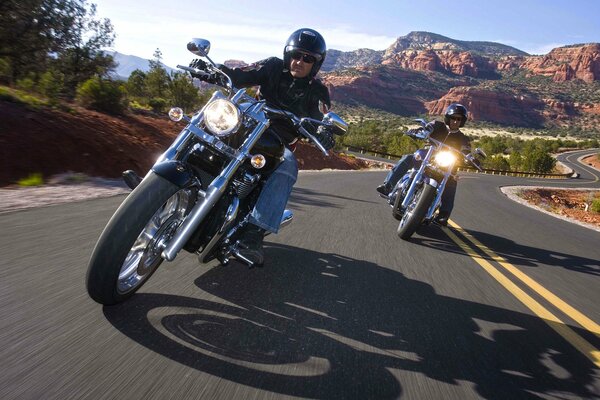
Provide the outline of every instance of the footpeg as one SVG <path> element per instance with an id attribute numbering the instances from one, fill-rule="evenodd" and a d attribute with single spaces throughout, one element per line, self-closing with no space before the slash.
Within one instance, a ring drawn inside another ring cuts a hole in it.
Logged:
<path id="1" fill-rule="evenodd" d="M 238 249 L 235 249 L 232 254 L 235 258 L 244 263 L 247 264 L 249 268 L 253 268 L 255 265 L 256 264 L 241 254 Z"/>

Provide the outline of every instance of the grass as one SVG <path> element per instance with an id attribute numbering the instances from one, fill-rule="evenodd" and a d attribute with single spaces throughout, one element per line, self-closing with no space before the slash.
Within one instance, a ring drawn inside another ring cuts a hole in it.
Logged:
<path id="1" fill-rule="evenodd" d="M 43 177 L 41 173 L 33 173 L 28 176 L 28 177 L 21 179 L 17 181 L 18 186 L 22 187 L 26 187 L 39 186 L 43 185 L 44 183 Z"/>

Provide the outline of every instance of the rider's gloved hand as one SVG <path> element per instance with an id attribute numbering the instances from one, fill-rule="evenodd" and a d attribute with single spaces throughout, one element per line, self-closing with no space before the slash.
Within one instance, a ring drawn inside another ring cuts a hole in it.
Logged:
<path id="1" fill-rule="evenodd" d="M 316 139 L 321 143 L 326 150 L 329 150 L 334 147 L 335 143 L 335 139 L 333 134 L 330 129 L 329 129 L 325 126 L 319 126 L 315 134 Z"/>
<path id="2" fill-rule="evenodd" d="M 192 60 L 188 66 L 194 68 L 204 71 L 207 69 L 207 63 L 201 59 L 199 58 Z"/>

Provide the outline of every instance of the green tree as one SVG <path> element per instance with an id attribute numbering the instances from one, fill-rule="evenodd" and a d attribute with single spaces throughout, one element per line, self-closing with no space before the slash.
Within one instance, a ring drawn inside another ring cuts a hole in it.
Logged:
<path id="1" fill-rule="evenodd" d="M 53 103 L 57 101 L 63 89 L 64 85 L 64 74 L 53 70 L 49 70 L 41 75 L 38 84 L 38 88 L 39 92 L 45 96 Z"/>
<path id="2" fill-rule="evenodd" d="M 170 78 L 161 62 L 162 54 L 160 50 L 156 49 L 154 53 L 154 59 L 149 61 L 150 70 L 146 73 L 146 84 L 148 97 L 165 99 L 169 97 L 169 92 Z"/>
<path id="3" fill-rule="evenodd" d="M 504 156 L 497 154 L 488 157 L 483 160 L 483 167 L 489 169 L 494 169 L 499 170 L 506 171 L 510 170 L 510 164 L 508 160 Z"/>
<path id="4" fill-rule="evenodd" d="M 140 98 L 146 96 L 146 75 L 141 69 L 135 69 L 130 75 L 127 81 L 126 86 L 127 91 L 129 95 L 135 97 Z"/>
<path id="5" fill-rule="evenodd" d="M 13 82 L 33 72 L 37 77 L 51 66 L 65 74 L 65 89 L 68 95 L 73 95 L 78 84 L 96 74 L 106 74 L 113 67 L 112 59 L 104 54 L 101 49 L 110 46 L 114 40 L 113 28 L 109 19 L 97 20 L 95 4 L 88 5 L 87 0 L 2 0 L 0 4 L 0 57 L 7 61 L 10 71 L 10 81 Z"/>
<path id="6" fill-rule="evenodd" d="M 188 112 L 193 108 L 197 106 L 199 102 L 199 97 L 198 90 L 192 83 L 192 81 L 187 74 L 179 73 L 175 73 L 170 81 L 169 90 L 171 94 L 171 98 L 173 105 L 181 107 L 184 111 Z"/>

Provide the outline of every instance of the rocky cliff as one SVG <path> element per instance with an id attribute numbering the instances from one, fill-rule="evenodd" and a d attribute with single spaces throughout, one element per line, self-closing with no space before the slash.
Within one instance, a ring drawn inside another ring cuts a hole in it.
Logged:
<path id="1" fill-rule="evenodd" d="M 464 103 L 471 110 L 473 119 L 533 127 L 573 125 L 583 115 L 586 119 L 586 127 L 600 125 L 594 118 L 599 115 L 600 103 L 600 44 L 575 45 L 557 48 L 544 56 L 533 56 L 514 48 L 496 43 L 460 41 L 427 32 L 413 32 L 400 38 L 382 52 L 363 49 L 353 52 L 333 52 L 334 58 L 329 64 L 330 72 L 322 74 L 322 79 L 331 91 L 333 100 L 354 104 L 361 104 L 403 115 L 413 115 L 426 112 L 435 115 L 441 114 L 446 106 L 454 101 Z"/>
<path id="2" fill-rule="evenodd" d="M 551 77 L 555 82 L 561 82 L 576 79 L 580 79 L 586 82 L 591 82 L 600 80 L 600 43 L 562 47 L 554 49 L 545 56 L 535 56 L 527 57 L 520 67 L 526 69 L 536 75 L 542 75 Z"/>

